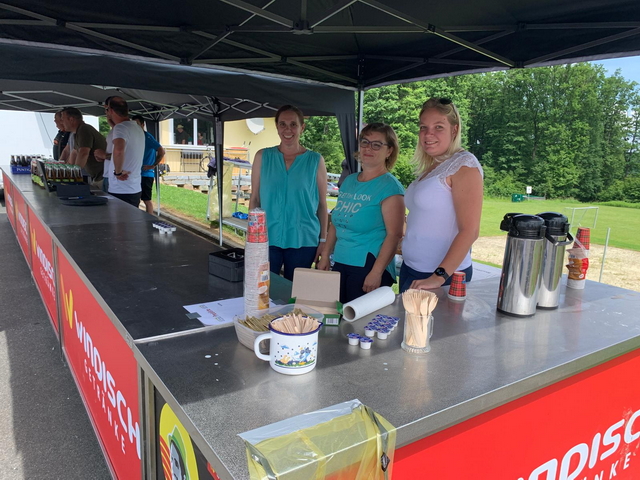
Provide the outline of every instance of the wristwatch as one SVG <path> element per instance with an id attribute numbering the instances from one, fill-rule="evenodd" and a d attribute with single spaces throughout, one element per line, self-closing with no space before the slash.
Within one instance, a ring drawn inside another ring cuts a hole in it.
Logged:
<path id="1" fill-rule="evenodd" d="M 114 170 L 113 174 L 115 175 L 113 176 L 120 176 L 124 173 L 122 172 L 118 173 Z"/>
<path id="2" fill-rule="evenodd" d="M 435 269 L 434 274 L 436 275 L 444 278 L 445 282 L 449 279 L 450 275 L 441 267 L 437 267 L 439 268 Z"/>

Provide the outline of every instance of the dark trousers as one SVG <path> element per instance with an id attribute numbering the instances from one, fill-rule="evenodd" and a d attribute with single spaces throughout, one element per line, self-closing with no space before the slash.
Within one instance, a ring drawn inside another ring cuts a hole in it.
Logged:
<path id="1" fill-rule="evenodd" d="M 269 251 L 270 271 L 279 276 L 284 264 L 284 278 L 293 281 L 294 268 L 310 268 L 315 259 L 317 247 L 288 248 L 284 249 L 279 247 L 270 246 Z"/>
<path id="2" fill-rule="evenodd" d="M 124 194 L 109 192 L 109 194 L 123 201 L 132 205 L 138 209 L 141 197 L 141 192 L 133 194 Z"/>
<path id="3" fill-rule="evenodd" d="M 376 258 L 373 254 L 369 253 L 364 266 L 360 267 L 344 264 L 336 262 L 331 270 L 341 272 L 340 283 L 340 302 L 344 304 L 354 299 L 364 295 L 363 286 L 365 279 L 370 272 L 374 265 Z M 396 281 L 386 269 L 382 275 L 381 286 L 391 286 Z"/>
<path id="4" fill-rule="evenodd" d="M 433 275 L 433 272 L 421 272 L 413 269 L 407 266 L 406 263 L 403 263 L 400 272 L 399 284 L 400 288 L 400 293 L 402 293 L 410 288 L 411 284 L 414 280 L 419 280 L 428 278 Z M 472 265 L 461 271 L 466 274 L 466 282 L 471 281 L 473 270 Z M 442 285 L 446 286 L 450 285 L 451 281 L 451 277 Z"/>

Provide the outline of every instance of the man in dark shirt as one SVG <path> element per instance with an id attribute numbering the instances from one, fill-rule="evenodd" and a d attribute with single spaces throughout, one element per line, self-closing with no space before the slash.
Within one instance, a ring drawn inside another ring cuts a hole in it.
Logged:
<path id="1" fill-rule="evenodd" d="M 74 134 L 74 150 L 71 152 L 68 163 L 78 165 L 85 170 L 91 179 L 91 183 L 101 189 L 103 177 L 103 163 L 96 159 L 95 152 L 99 150 L 99 157 L 104 157 L 106 149 L 106 139 L 91 125 L 84 123 L 82 113 L 77 108 L 71 107 L 67 107 L 62 110 L 62 119 L 65 130 Z"/>
<path id="2" fill-rule="evenodd" d="M 56 112 L 54 117 L 54 121 L 58 130 L 58 132 L 53 142 L 53 158 L 59 161 L 61 154 L 67 145 L 70 133 L 64 130 L 64 126 L 62 122 L 62 109 L 61 111 Z"/>
<path id="3" fill-rule="evenodd" d="M 178 125 L 177 127 L 177 131 L 175 135 L 175 143 L 178 144 L 185 144 L 185 145 L 189 143 L 189 135 L 184 129 L 183 125 Z"/>

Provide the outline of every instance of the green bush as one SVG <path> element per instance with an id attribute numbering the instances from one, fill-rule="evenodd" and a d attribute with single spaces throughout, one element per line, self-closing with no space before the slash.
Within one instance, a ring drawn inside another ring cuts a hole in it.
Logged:
<path id="1" fill-rule="evenodd" d="M 608 201 L 606 202 L 600 202 L 596 204 L 599 206 L 605 206 L 618 207 L 625 208 L 640 209 L 640 203 L 634 203 L 622 201 Z"/>
<path id="2" fill-rule="evenodd" d="M 412 155 L 408 154 L 403 155 L 401 154 L 398 159 L 394 167 L 391 172 L 400 182 L 405 188 L 414 180 L 415 180 L 414 167 L 410 160 Z"/>
<path id="3" fill-rule="evenodd" d="M 624 185 L 623 181 L 617 180 L 610 185 L 599 194 L 599 198 L 602 202 L 623 201 L 624 197 L 623 189 Z"/>
<path id="4" fill-rule="evenodd" d="M 629 177 L 624 180 L 623 192 L 624 200 L 631 202 L 640 202 L 640 177 L 636 176 L 632 177 Z"/>
<path id="5" fill-rule="evenodd" d="M 496 172 L 493 168 L 486 166 L 488 167 L 483 167 L 484 175 L 484 192 L 486 197 L 501 198 L 511 198 L 511 195 L 515 193 L 524 193 L 526 189 L 525 185 L 521 182 L 515 179 L 513 173 L 503 172 Z"/>

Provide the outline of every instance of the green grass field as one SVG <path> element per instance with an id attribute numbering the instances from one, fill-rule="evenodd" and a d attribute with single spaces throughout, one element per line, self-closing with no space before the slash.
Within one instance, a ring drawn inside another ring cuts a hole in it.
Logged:
<path id="1" fill-rule="evenodd" d="M 532 200 L 514 203 L 507 199 L 484 199 L 481 223 L 480 236 L 490 236 L 505 235 L 499 228 L 500 222 L 505 213 L 512 212 L 534 214 L 549 211 L 562 213 L 571 219 L 572 212 L 567 207 L 571 208 L 591 206 L 598 206 L 598 215 L 596 227 L 591 232 L 591 243 L 604 244 L 607 232 L 607 228 L 611 228 L 609 245 L 621 248 L 640 251 L 640 208 L 634 204 L 622 206 L 618 206 L 591 204 L 585 204 L 572 200 Z M 206 222 L 207 195 L 199 192 L 169 186 L 161 185 L 161 204 L 181 212 L 187 216 L 201 222 Z M 595 210 L 587 210 L 584 214 L 578 210 L 574 214 L 574 233 L 578 224 L 591 227 L 594 219 Z M 336 197 L 327 197 L 329 211 L 336 205 Z M 239 210 L 246 212 L 246 208 L 241 206 Z"/>
<path id="2" fill-rule="evenodd" d="M 578 207 L 597 206 L 598 212 L 596 227 L 591 229 L 591 243 L 604 244 L 608 228 L 611 228 L 609 245 L 621 248 L 640 251 L 640 209 L 634 208 L 592 204 L 585 204 L 572 200 L 533 200 L 515 203 L 505 199 L 484 199 L 481 223 L 480 236 L 494 236 L 504 234 L 499 228 L 500 222 L 505 213 L 512 212 L 535 214 L 550 211 L 562 213 L 571 220 L 572 212 L 567 207 L 574 208 Z M 592 227 L 595 214 L 595 210 L 588 210 L 584 213 L 575 210 L 572 231 L 574 233 L 579 225 Z"/>

